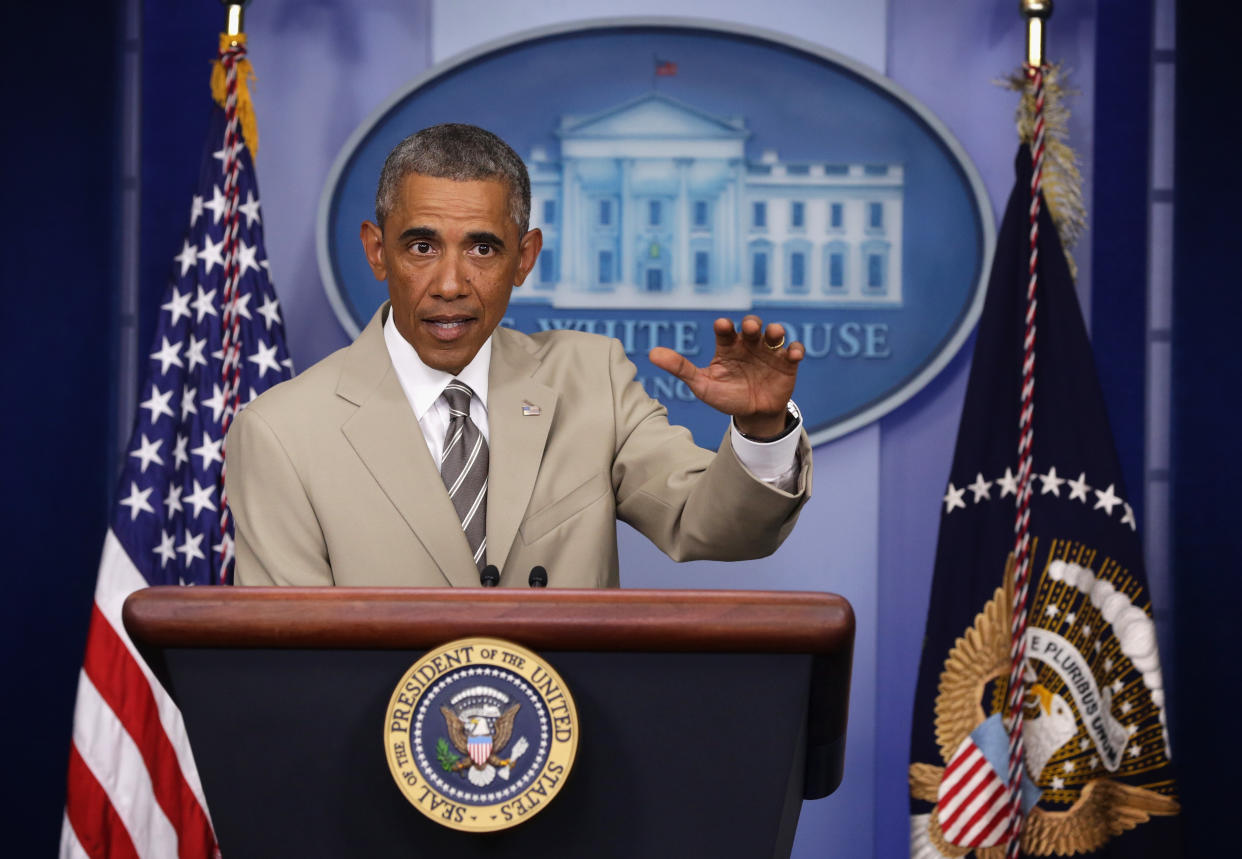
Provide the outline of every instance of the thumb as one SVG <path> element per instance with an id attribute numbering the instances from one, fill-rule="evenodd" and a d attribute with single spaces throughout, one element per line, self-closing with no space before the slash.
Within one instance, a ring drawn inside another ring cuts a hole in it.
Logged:
<path id="1" fill-rule="evenodd" d="M 698 368 L 686 358 L 670 348 L 664 347 L 656 347 L 650 350 L 648 357 L 650 362 L 657 367 L 688 383 L 692 381 L 699 373 Z"/>

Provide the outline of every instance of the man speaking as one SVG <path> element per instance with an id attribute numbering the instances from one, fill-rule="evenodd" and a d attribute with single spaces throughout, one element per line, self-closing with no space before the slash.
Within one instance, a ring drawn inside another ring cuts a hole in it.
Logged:
<path id="1" fill-rule="evenodd" d="M 533 268 L 543 242 L 539 229 L 527 230 L 531 185 L 522 159 L 496 135 L 472 126 L 450 124 L 424 129 L 401 142 L 384 162 L 376 197 L 376 220 L 361 226 L 362 245 L 376 279 L 387 281 L 389 297 L 354 343 L 258 398 L 239 414 L 227 437 L 227 492 L 235 523 L 238 585 L 478 586 L 484 568 L 495 566 L 501 586 L 527 587 L 532 567 L 545 567 L 551 587 L 616 587 L 619 583 L 616 519 L 630 523 L 674 559 L 750 559 L 772 553 L 788 533 L 811 490 L 811 451 L 790 398 L 804 347 L 786 343 L 783 328 L 747 315 L 738 331 L 728 319 L 715 321 L 716 354 L 705 369 L 662 347 L 651 350 L 650 361 L 684 381 L 698 398 L 732 418 L 717 454 L 695 446 L 687 429 L 668 425 L 666 410 L 644 392 L 618 340 L 574 331 L 548 331 L 529 336 L 499 326 L 512 292 Z"/>

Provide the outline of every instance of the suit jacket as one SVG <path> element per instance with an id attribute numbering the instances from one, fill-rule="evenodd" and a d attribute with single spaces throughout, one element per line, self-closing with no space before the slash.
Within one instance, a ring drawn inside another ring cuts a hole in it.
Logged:
<path id="1" fill-rule="evenodd" d="M 530 336 L 499 327 L 493 334 L 488 404 L 490 463 L 487 509 L 487 561 L 501 569 L 501 586 L 526 586 L 532 565 L 546 566 L 551 587 L 618 586 L 616 518 L 632 524 L 674 559 L 743 559 L 771 554 L 789 532 L 811 489 L 810 447 L 803 433 L 797 491 L 791 494 L 756 480 L 735 457 L 727 434 L 718 455 L 695 446 L 687 429 L 669 425 L 664 407 L 645 394 L 619 341 L 574 331 L 545 332 Z M 354 343 L 252 401 L 235 419 L 227 439 L 227 493 L 235 520 L 237 584 L 253 585 L 477 586 L 480 580 L 460 524 L 387 353 L 382 332 L 386 303 Z M 539 406 L 539 415 L 523 415 L 524 401 Z"/>

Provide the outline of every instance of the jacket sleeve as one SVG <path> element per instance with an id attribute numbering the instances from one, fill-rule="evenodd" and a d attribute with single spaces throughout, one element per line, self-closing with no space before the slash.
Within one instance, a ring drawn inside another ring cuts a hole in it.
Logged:
<path id="1" fill-rule="evenodd" d="M 776 550 L 791 530 L 802 507 L 811 494 L 811 450 L 804 432 L 799 443 L 799 473 L 792 493 L 755 479 L 736 457 L 727 430 L 717 454 L 695 446 L 688 429 L 668 424 L 666 409 L 647 394 L 635 379 L 636 369 L 615 341 L 610 356 L 610 373 L 615 405 L 616 448 L 612 471 L 618 518 L 639 530 L 674 560 L 740 560 L 766 556 Z"/>
<path id="2" fill-rule="evenodd" d="M 240 412 L 229 430 L 226 447 L 226 488 L 234 525 L 236 558 L 234 580 L 237 585 L 284 585 L 301 586 L 330 585 L 334 583 L 323 534 L 299 474 L 275 431 L 255 408 L 249 407 Z"/>

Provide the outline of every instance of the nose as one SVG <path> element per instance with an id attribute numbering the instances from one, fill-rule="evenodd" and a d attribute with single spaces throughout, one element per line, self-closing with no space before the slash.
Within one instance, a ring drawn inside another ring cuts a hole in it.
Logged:
<path id="1" fill-rule="evenodd" d="M 441 264 L 437 269 L 431 285 L 431 293 L 436 297 L 445 300 L 454 300 L 464 294 L 467 283 L 463 262 L 453 255 L 446 255 Z"/>

